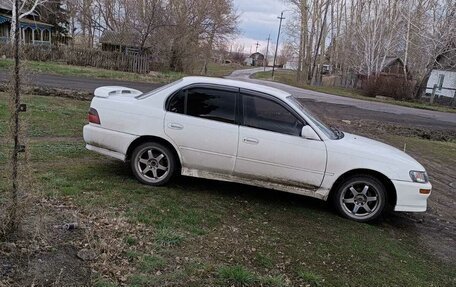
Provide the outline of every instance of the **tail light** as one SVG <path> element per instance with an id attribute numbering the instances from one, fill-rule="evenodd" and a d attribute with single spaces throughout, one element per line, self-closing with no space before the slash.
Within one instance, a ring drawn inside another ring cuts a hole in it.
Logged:
<path id="1" fill-rule="evenodd" d="M 91 123 L 97 124 L 101 124 L 101 123 L 97 110 L 93 108 L 90 108 L 88 115 L 88 121 Z"/>

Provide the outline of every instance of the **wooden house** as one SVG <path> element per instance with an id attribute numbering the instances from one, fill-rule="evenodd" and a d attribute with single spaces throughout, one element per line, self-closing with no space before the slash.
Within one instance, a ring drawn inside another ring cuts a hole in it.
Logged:
<path id="1" fill-rule="evenodd" d="M 102 35 L 99 40 L 103 51 L 120 52 L 126 54 L 147 54 L 151 46 L 147 40 L 142 46 L 139 39 L 141 39 L 140 35 L 130 32 L 131 33 L 110 31 L 106 30 Z"/>
<path id="2" fill-rule="evenodd" d="M 258 52 L 251 54 L 245 61 L 244 63 L 249 66 L 263 66 L 264 60 L 265 60 L 265 56 L 262 54 Z"/>
<path id="3" fill-rule="evenodd" d="M 356 83 L 354 87 L 364 89 L 370 80 L 374 79 L 380 82 L 388 82 L 395 81 L 396 78 L 399 82 L 404 80 L 404 63 L 401 58 L 397 57 L 385 57 L 382 70 L 378 73 L 374 75 L 368 75 L 361 73 L 357 74 L 357 78 Z M 408 81 L 412 80 L 409 73 L 407 67 L 405 67 L 405 73 Z"/>
<path id="4" fill-rule="evenodd" d="M 23 44 L 41 45 L 50 46 L 52 43 L 52 33 L 53 25 L 46 23 L 40 21 L 39 15 L 35 13 L 31 13 L 31 14 L 19 20 L 20 30 L 20 38 Z M 10 2 L 6 0 L 0 0 L 0 43 L 6 43 L 10 41 L 12 8 L 12 6 Z"/>

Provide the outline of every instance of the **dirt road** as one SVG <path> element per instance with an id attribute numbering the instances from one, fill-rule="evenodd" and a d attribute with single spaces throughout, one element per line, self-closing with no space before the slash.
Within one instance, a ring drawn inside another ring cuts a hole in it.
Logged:
<path id="1" fill-rule="evenodd" d="M 345 107 L 351 107 L 355 111 L 363 111 L 363 114 L 369 114 L 372 112 L 377 112 L 394 115 L 392 117 L 401 116 L 402 120 L 408 121 L 411 123 L 415 122 L 418 118 L 422 118 L 422 121 L 428 121 L 434 123 L 439 126 L 443 123 L 436 123 L 439 122 L 446 122 L 456 126 L 456 113 L 448 113 L 412 108 L 385 103 L 368 101 L 333 95 L 308 90 L 270 81 L 251 79 L 250 76 L 255 73 L 263 70 L 263 68 L 258 68 L 254 69 L 240 70 L 234 72 L 229 76 L 227 78 L 245 81 L 269 86 L 283 90 L 298 98 L 306 99 L 329 104 L 333 104 Z M 351 112 L 351 110 L 347 108 L 347 111 Z"/>
<path id="2" fill-rule="evenodd" d="M 118 80 L 106 79 L 83 77 L 63 76 L 47 74 L 34 74 L 25 79 L 25 84 L 27 85 L 48 88 L 67 89 L 79 91 L 92 92 L 97 88 L 101 86 L 125 86 L 137 89 L 144 92 L 150 91 L 162 85 L 158 84 L 139 82 L 124 81 Z M 9 73 L 5 71 L 0 71 L 0 83 L 7 83 L 10 79 Z"/>
<path id="3" fill-rule="evenodd" d="M 374 117 L 379 121 L 396 122 L 404 122 L 413 125 L 422 125 L 439 129 L 443 127 L 452 128 L 456 128 L 456 113 L 445 113 L 405 107 L 382 103 L 365 101 L 321 93 L 298 88 L 278 83 L 249 79 L 249 75 L 260 70 L 252 69 L 236 71 L 227 78 L 229 78 L 253 82 L 271 86 L 279 88 L 289 92 L 299 98 L 316 102 L 325 103 L 319 107 L 326 109 L 331 112 L 339 114 L 343 118 L 365 118 L 370 119 Z M 106 79 L 99 79 L 84 77 L 74 77 L 44 74 L 36 74 L 25 80 L 28 85 L 49 88 L 68 89 L 78 91 L 93 92 L 97 87 L 109 85 L 125 86 L 137 89 L 145 92 L 161 86 L 161 84 L 157 84 Z M 0 82 L 6 83 L 10 80 L 7 71 L 0 71 Z"/>

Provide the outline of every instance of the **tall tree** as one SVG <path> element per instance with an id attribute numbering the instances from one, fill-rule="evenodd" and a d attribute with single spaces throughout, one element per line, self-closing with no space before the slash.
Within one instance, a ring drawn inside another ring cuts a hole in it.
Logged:
<path id="1" fill-rule="evenodd" d="M 36 12 L 39 14 L 42 21 L 54 25 L 54 31 L 59 34 L 66 35 L 70 32 L 70 27 L 69 10 L 65 7 L 64 0 L 51 0 L 53 1 L 48 1 L 39 6 L 36 7 Z"/>

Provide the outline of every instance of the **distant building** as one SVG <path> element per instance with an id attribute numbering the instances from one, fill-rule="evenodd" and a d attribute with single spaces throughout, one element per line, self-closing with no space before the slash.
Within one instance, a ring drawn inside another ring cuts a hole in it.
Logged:
<path id="1" fill-rule="evenodd" d="M 401 58 L 397 57 L 386 57 L 384 61 L 384 66 L 382 70 L 378 74 L 369 76 L 375 76 L 377 79 L 384 80 L 395 78 L 399 79 L 404 79 L 404 63 Z M 363 73 L 357 74 L 357 81 L 356 88 L 364 88 L 368 82 L 369 75 Z M 410 75 L 409 75 L 407 67 L 405 67 L 406 72 L 408 81 L 410 79 Z"/>
<path id="2" fill-rule="evenodd" d="M 404 63 L 401 58 L 395 57 L 386 57 L 385 60 L 384 64 L 384 68 L 381 70 L 380 75 L 389 76 L 401 76 L 401 78 L 404 74 Z"/>
<path id="3" fill-rule="evenodd" d="M 114 51 L 121 52 L 127 54 L 134 54 L 143 53 L 147 51 L 151 46 L 147 43 L 141 44 L 139 35 L 132 33 L 121 32 L 109 31 L 105 31 L 100 38 L 99 41 L 101 44 L 103 51 L 109 51 L 113 52 Z"/>
<path id="4" fill-rule="evenodd" d="M 426 94 L 432 94 L 433 89 L 436 84 L 436 88 L 435 95 L 450 98 L 454 98 L 453 104 L 456 104 L 456 53 L 454 49 L 452 49 L 436 57 L 435 69 L 431 73 L 427 85 Z M 456 46 L 456 41 L 454 45 Z"/>
<path id="5" fill-rule="evenodd" d="M 247 58 L 246 59 L 244 63 L 249 66 L 263 66 L 265 58 L 266 57 L 262 54 L 258 52 L 257 52 L 255 53 L 254 53 Z"/>
<path id="6" fill-rule="evenodd" d="M 287 61 L 284 66 L 284 69 L 297 71 L 299 66 L 299 59 L 297 57 L 293 57 Z"/>
<path id="7" fill-rule="evenodd" d="M 426 94 L 432 94 L 434 85 L 436 85 L 435 95 L 453 98 L 456 94 L 456 69 L 450 70 L 440 70 L 434 69 L 432 71 L 427 84 Z"/>
<path id="8" fill-rule="evenodd" d="M 20 25 L 20 38 L 23 44 L 44 45 L 48 45 L 48 46 L 52 44 L 52 33 L 53 25 L 46 23 L 40 21 L 40 16 L 36 13 L 31 13 L 31 14 L 23 18 L 19 21 Z M 7 0 L 0 0 L 0 43 L 7 43 L 10 41 L 11 35 L 10 36 L 11 26 L 12 4 Z"/>

